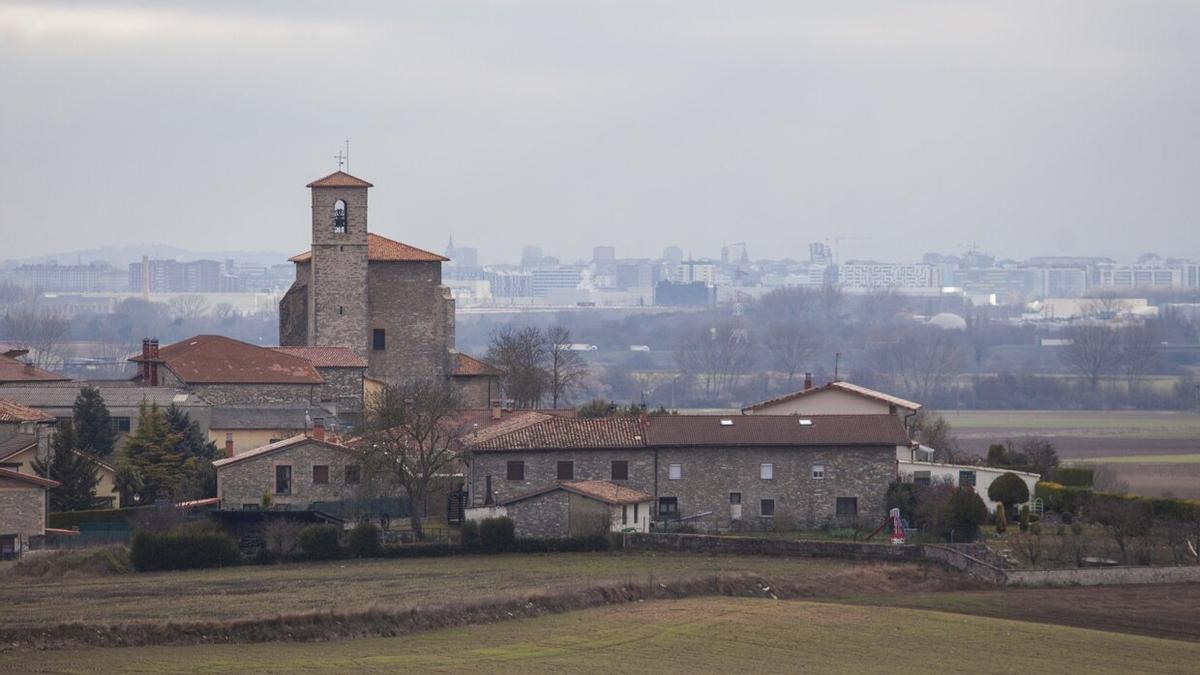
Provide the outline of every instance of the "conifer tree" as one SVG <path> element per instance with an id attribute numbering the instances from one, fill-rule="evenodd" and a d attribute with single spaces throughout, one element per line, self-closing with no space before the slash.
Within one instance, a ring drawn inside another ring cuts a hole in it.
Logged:
<path id="1" fill-rule="evenodd" d="M 78 440 L 78 448 L 97 457 L 105 457 L 113 452 L 117 435 L 113 427 L 111 415 L 98 388 L 88 386 L 81 389 L 75 400 L 73 410 L 74 423 Z"/>
<path id="2" fill-rule="evenodd" d="M 139 408 L 138 430 L 128 437 L 121 457 L 122 475 L 131 477 L 136 476 L 141 486 L 142 503 L 151 503 L 161 495 L 171 497 L 184 477 L 187 458 L 179 451 L 181 436 L 173 431 L 163 411 L 154 404 L 142 404 Z"/>
<path id="3" fill-rule="evenodd" d="M 99 480 L 96 462 L 91 456 L 78 450 L 78 440 L 71 422 L 65 420 L 58 427 L 51 443 L 50 453 L 46 460 L 38 459 L 33 462 L 33 469 L 37 474 L 60 483 L 59 487 L 54 488 L 49 492 L 50 510 L 56 512 L 90 509 L 96 505 L 95 488 Z"/>

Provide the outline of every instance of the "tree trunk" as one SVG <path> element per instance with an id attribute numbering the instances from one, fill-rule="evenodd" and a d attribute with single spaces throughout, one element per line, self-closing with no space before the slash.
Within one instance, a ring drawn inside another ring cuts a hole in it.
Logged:
<path id="1" fill-rule="evenodd" d="M 425 485 L 416 485 L 410 492 L 410 523 L 414 536 L 415 540 L 424 540 L 423 526 L 422 521 L 425 515 L 425 494 L 427 490 Z"/>

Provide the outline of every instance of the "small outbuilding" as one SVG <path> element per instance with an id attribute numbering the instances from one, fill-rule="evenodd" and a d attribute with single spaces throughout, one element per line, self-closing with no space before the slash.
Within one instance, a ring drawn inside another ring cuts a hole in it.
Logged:
<path id="1" fill-rule="evenodd" d="M 652 495 L 607 481 L 597 480 L 563 481 L 563 482 L 510 498 L 496 505 L 467 509 L 466 516 L 467 520 L 480 520 L 490 517 L 507 516 L 513 520 L 516 536 L 521 537 L 547 538 L 590 535 L 608 532 L 648 532 L 654 499 Z"/>
<path id="2" fill-rule="evenodd" d="M 0 469 L 0 560 L 19 558 L 23 552 L 45 537 L 48 507 L 48 490 L 59 486 L 59 482 L 6 469 Z"/>

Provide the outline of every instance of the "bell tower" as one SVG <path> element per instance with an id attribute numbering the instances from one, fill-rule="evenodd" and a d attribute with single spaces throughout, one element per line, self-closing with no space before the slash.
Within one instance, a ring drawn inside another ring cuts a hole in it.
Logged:
<path id="1" fill-rule="evenodd" d="M 368 353 L 368 243 L 367 218 L 368 190 L 373 185 L 340 170 L 307 185 L 312 191 L 312 268 L 308 299 L 308 329 L 307 344 L 313 346 L 346 346 L 365 358 Z"/>

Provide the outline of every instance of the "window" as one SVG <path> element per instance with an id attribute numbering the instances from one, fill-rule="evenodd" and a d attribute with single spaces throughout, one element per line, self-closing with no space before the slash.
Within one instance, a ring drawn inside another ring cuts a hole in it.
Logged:
<path id="1" fill-rule="evenodd" d="M 622 524 L 624 525 L 628 524 L 628 504 L 622 504 Z"/>
<path id="2" fill-rule="evenodd" d="M 773 468 L 774 468 L 772 463 L 764 463 L 760 465 L 760 479 L 767 480 L 773 480 Z"/>
<path id="3" fill-rule="evenodd" d="M 574 476 L 574 472 L 573 469 L 574 465 L 573 461 L 557 461 L 557 480 L 573 480 Z"/>
<path id="4" fill-rule="evenodd" d="M 348 484 L 358 484 L 361 480 L 361 468 L 357 465 L 349 465 L 345 467 L 345 482 Z"/>
<path id="5" fill-rule="evenodd" d="M 282 439 L 278 438 L 270 438 L 269 440 L 269 444 L 273 444 L 278 442 Z"/>
<path id="6" fill-rule="evenodd" d="M 290 494 L 291 492 L 292 467 L 287 465 L 280 465 L 275 467 L 275 494 Z"/>
<path id="7" fill-rule="evenodd" d="M 763 517 L 773 517 L 775 514 L 775 499 L 760 499 L 760 515 Z"/>
<path id="8" fill-rule="evenodd" d="M 678 518 L 679 514 L 678 505 L 678 501 L 676 497 L 660 497 L 658 504 L 658 511 L 660 519 L 664 519 Z"/>
<path id="9" fill-rule="evenodd" d="M 113 431 L 119 433 L 128 433 L 131 429 L 131 422 L 130 417 L 111 417 L 111 423 Z"/>
<path id="10" fill-rule="evenodd" d="M 23 463 L 15 462 L 0 462 L 0 469 L 4 469 L 19 472 L 21 467 Z"/>
<path id="11" fill-rule="evenodd" d="M 836 512 L 837 516 L 853 517 L 857 515 L 857 497 L 838 497 L 836 500 Z"/>
<path id="12" fill-rule="evenodd" d="M 376 351 L 382 351 L 386 349 L 386 333 L 385 329 L 376 328 L 372 330 L 372 349 Z"/>
<path id="13" fill-rule="evenodd" d="M 677 463 L 673 463 L 669 465 L 669 480 L 680 480 L 682 477 L 682 465 Z"/>
<path id="14" fill-rule="evenodd" d="M 639 521 L 639 504 L 635 502 L 634 507 L 634 520 L 635 526 Z"/>
<path id="15" fill-rule="evenodd" d="M 338 306 L 338 314 L 340 315 L 344 315 L 344 306 Z"/>
<path id="16" fill-rule="evenodd" d="M 959 486 L 962 487 L 969 486 L 973 488 L 976 486 L 976 471 L 961 470 L 959 473 Z"/>
<path id="17" fill-rule="evenodd" d="M 729 503 L 732 505 L 741 505 L 742 495 L 740 492 L 730 492 L 729 495 Z"/>
<path id="18" fill-rule="evenodd" d="M 334 203 L 332 215 L 332 229 L 334 233 L 347 233 L 347 206 L 344 200 L 339 199 Z"/>
<path id="19" fill-rule="evenodd" d="M 523 481 L 525 478 L 525 463 L 522 461 L 508 461 L 506 467 L 506 479 L 512 481 Z"/>
<path id="20" fill-rule="evenodd" d="M 313 471 L 313 475 L 312 482 L 315 484 L 329 484 L 329 465 L 315 465 L 312 467 Z"/>
<path id="21" fill-rule="evenodd" d="M 611 480 L 627 480 L 629 475 L 628 470 L 628 461 L 624 460 L 615 460 L 611 462 Z"/>
<path id="22" fill-rule="evenodd" d="M 261 505 L 256 503 L 245 503 L 241 505 L 241 509 L 245 511 L 257 511 L 261 510 Z"/>
<path id="23" fill-rule="evenodd" d="M 812 466 L 812 478 L 819 480 L 824 479 L 826 470 L 825 465 L 820 464 L 816 464 Z"/>
<path id="24" fill-rule="evenodd" d="M 921 485 L 931 485 L 932 480 L 930 471 L 914 471 L 913 476 L 913 483 Z"/>

